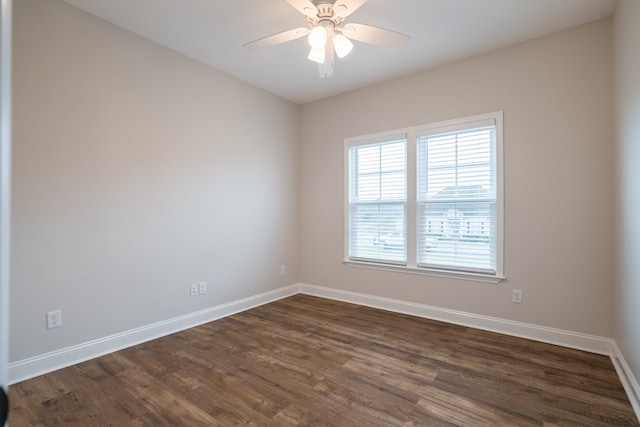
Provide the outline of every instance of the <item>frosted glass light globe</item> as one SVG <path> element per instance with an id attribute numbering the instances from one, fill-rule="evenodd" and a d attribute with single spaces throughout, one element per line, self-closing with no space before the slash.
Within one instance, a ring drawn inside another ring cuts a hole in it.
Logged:
<path id="1" fill-rule="evenodd" d="M 336 34 L 333 40 L 335 51 L 339 58 L 342 58 L 349 54 L 353 48 L 353 44 L 348 38 L 341 34 Z"/>
<path id="2" fill-rule="evenodd" d="M 310 46 L 315 49 L 323 48 L 327 42 L 328 36 L 325 28 L 321 25 L 316 27 L 309 33 L 308 40 Z"/>

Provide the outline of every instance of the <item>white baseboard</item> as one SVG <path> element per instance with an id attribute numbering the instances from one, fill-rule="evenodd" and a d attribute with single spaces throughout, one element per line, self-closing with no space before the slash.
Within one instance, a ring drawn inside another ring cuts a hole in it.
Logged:
<path id="1" fill-rule="evenodd" d="M 85 361 L 113 352 L 222 318 L 299 293 L 299 285 L 294 285 L 267 292 L 170 319 L 69 347 L 15 362 L 9 364 L 9 385 L 31 378 Z"/>
<path id="2" fill-rule="evenodd" d="M 305 284 L 296 284 L 156 323 L 12 363 L 9 366 L 9 385 L 40 375 L 183 330 L 238 313 L 255 307 L 300 293 L 357 304 L 480 329 L 610 356 L 636 414 L 640 420 L 640 387 L 614 340 L 608 338 L 530 324 L 432 306 L 342 290 Z"/>
<path id="3" fill-rule="evenodd" d="M 614 352 L 611 356 L 612 361 L 615 368 L 637 417 L 640 421 L 640 386 L 633 374 L 624 357 L 615 342 L 613 344 L 614 348 Z"/>
<path id="4" fill-rule="evenodd" d="M 301 293 L 392 311 L 445 322 L 524 338 L 605 355 L 613 355 L 613 340 L 607 338 L 519 322 L 421 304 L 323 287 L 301 284 L 300 289 Z"/>
<path id="5" fill-rule="evenodd" d="M 306 284 L 299 284 L 300 293 L 347 302 L 440 321 L 504 334 L 591 352 L 606 355 L 610 357 L 637 417 L 640 421 L 640 388 L 637 381 L 619 349 L 613 339 L 508 320 L 404 301 Z"/>

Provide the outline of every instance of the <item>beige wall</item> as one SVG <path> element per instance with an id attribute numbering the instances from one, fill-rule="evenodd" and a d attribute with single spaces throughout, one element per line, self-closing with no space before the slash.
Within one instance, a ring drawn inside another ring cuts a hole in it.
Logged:
<path id="1" fill-rule="evenodd" d="M 301 146 L 300 150 L 301 206 L 300 232 L 301 276 L 306 283 L 391 298 L 608 337 L 613 334 L 613 208 L 612 21 L 608 19 L 392 81 L 303 106 L 301 114 Z M 344 215 L 343 138 L 498 110 L 504 110 L 506 229 L 505 281 L 499 285 L 348 267 L 342 264 Z M 517 305 L 510 302 L 512 289 L 524 290 L 524 304 Z"/>
<path id="2" fill-rule="evenodd" d="M 298 107 L 91 16 L 57 0 L 21 0 L 14 3 L 14 150 L 11 313 L 11 361 L 19 360 L 298 282 L 296 270 L 297 170 Z M 62 309 L 63 328 L 45 331 L 45 311 Z M 206 280 L 210 288 L 206 296 L 189 297 L 189 283 Z M 280 277 L 280 264 L 288 265 L 288 275 Z"/>
<path id="3" fill-rule="evenodd" d="M 603 336 L 613 336 L 614 169 L 612 96 L 613 92 L 612 20 L 605 20 L 322 101 L 298 107 L 95 18 L 57 0 L 16 1 L 14 48 L 14 165 L 11 358 L 12 362 L 301 281 L 308 283 Z M 343 266 L 343 139 L 347 137 L 503 109 L 505 121 L 506 246 L 505 271 L 508 279 L 499 285 L 363 269 Z M 51 332 L 44 329 L 46 310 L 62 309 L 64 326 Z M 189 282 L 208 281 L 209 293 L 203 297 L 188 297 Z M 622 321 L 617 330 L 629 354 L 637 360 L 634 344 Z M 524 305 L 510 302 L 511 288 L 524 290 Z M 288 275 L 280 278 L 279 265 L 287 264 Z"/>
<path id="4" fill-rule="evenodd" d="M 640 180 L 640 2 L 636 0 L 621 0 L 616 11 L 615 20 L 616 74 L 616 103 L 617 129 L 618 227 L 617 233 L 618 273 L 616 300 L 616 320 L 615 339 L 636 378 L 640 378 Z"/>

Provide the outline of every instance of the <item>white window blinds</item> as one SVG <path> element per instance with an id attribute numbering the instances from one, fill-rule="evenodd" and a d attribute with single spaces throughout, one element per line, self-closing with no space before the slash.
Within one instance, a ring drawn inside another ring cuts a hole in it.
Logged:
<path id="1" fill-rule="evenodd" d="M 504 278 L 504 252 L 503 113 L 500 111 L 345 139 L 345 264 L 355 266 L 460 278 L 497 283 Z"/>
<path id="2" fill-rule="evenodd" d="M 450 128 L 437 128 L 417 133 L 418 179 L 417 216 L 418 220 L 417 247 L 417 266 L 448 270 L 458 270 L 492 274 L 496 274 L 497 238 L 496 204 L 497 200 L 496 171 L 496 120 L 484 120 L 475 122 L 459 124 Z"/>
<path id="3" fill-rule="evenodd" d="M 349 175 L 348 194 L 349 211 L 348 216 L 348 255 L 350 259 L 402 264 L 406 263 L 406 214 L 407 204 L 406 171 L 407 161 L 406 157 L 407 143 L 406 135 L 401 135 L 374 142 L 362 142 L 348 148 L 348 171 Z"/>

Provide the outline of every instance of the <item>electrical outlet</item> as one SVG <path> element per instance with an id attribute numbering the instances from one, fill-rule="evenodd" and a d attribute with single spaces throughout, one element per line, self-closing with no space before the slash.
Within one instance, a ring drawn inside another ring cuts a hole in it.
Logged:
<path id="1" fill-rule="evenodd" d="M 197 296 L 198 294 L 198 284 L 196 283 L 194 283 L 190 285 L 190 296 Z"/>
<path id="2" fill-rule="evenodd" d="M 287 275 L 286 274 L 286 267 L 285 265 L 281 265 L 280 270 L 280 272 L 281 276 Z"/>
<path id="3" fill-rule="evenodd" d="M 205 282 L 199 282 L 199 294 L 202 295 L 207 293 L 207 283 Z"/>
<path id="4" fill-rule="evenodd" d="M 514 290 L 516 289 L 512 290 L 512 303 L 521 304 L 522 304 L 522 290 Z"/>
<path id="5" fill-rule="evenodd" d="M 61 311 L 62 310 L 57 310 L 49 312 L 46 313 L 47 323 L 47 329 L 57 328 L 58 327 L 62 326 Z"/>

